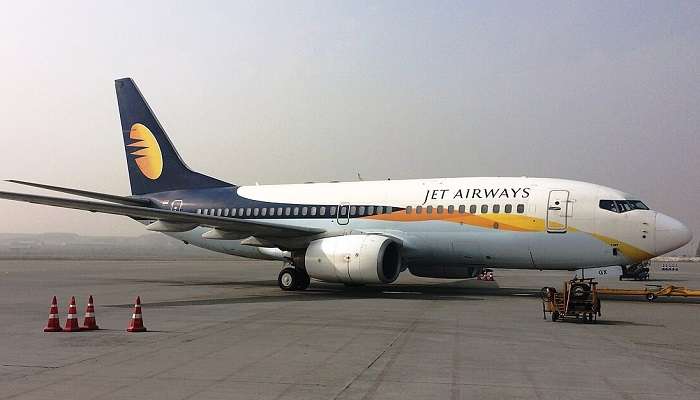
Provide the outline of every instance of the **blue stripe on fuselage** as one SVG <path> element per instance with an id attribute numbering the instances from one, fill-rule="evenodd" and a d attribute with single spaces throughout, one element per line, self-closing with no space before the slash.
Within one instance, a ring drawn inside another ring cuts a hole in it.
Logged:
<path id="1" fill-rule="evenodd" d="M 338 204 L 311 204 L 268 202 L 250 199 L 239 195 L 237 185 L 228 187 L 190 190 L 180 190 L 148 194 L 148 198 L 159 208 L 171 210 L 173 201 L 182 200 L 180 211 L 192 213 L 196 213 L 198 209 L 204 210 L 237 209 L 252 210 L 256 208 L 260 210 L 274 208 L 276 212 L 271 217 L 268 212 L 264 215 L 245 214 L 240 216 L 238 210 L 233 218 L 254 219 L 301 219 L 336 218 L 337 211 L 331 214 L 331 210 L 337 210 Z M 382 205 L 352 204 L 349 207 L 365 207 L 365 212 L 361 215 L 357 212 L 349 218 L 356 218 L 387 213 L 404 210 L 403 208 Z M 301 207 L 308 207 L 307 215 L 302 215 Z M 316 207 L 316 213 L 311 216 L 310 207 Z M 324 215 L 319 214 L 322 206 L 326 208 Z M 293 209 L 299 207 L 297 216 L 293 213 Z M 289 216 L 285 211 L 288 207 L 292 211 Z M 283 209 L 283 214 L 279 215 L 277 209 Z M 377 212 L 377 207 L 382 207 L 382 213 Z M 374 208 L 373 213 L 369 213 L 370 206 Z"/>

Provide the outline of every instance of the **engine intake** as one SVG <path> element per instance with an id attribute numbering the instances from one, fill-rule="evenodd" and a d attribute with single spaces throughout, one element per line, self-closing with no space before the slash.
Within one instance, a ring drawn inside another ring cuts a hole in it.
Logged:
<path id="1" fill-rule="evenodd" d="M 304 268 L 310 277 L 329 282 L 338 282 L 354 284 L 367 283 L 390 283 L 396 280 L 399 274 L 401 265 L 400 245 L 391 239 L 380 235 L 349 235 L 321 239 L 311 242 L 305 252 L 293 254 L 293 258 L 295 266 Z"/>

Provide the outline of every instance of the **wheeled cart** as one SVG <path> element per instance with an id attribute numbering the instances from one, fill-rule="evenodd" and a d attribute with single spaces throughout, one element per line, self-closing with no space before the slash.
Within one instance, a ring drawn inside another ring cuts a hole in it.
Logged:
<path id="1" fill-rule="evenodd" d="M 544 319 L 547 319 L 547 313 L 551 313 L 551 320 L 554 322 L 560 320 L 570 319 L 581 320 L 585 322 L 594 322 L 601 314 L 601 306 L 597 291 L 597 282 L 592 278 L 575 278 L 565 282 L 563 292 L 558 292 L 554 287 L 544 287 L 541 292 L 542 300 L 542 305 Z"/>

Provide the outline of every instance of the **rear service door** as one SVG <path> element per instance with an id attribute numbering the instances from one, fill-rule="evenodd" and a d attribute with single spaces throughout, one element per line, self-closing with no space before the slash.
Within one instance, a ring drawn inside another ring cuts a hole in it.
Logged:
<path id="1" fill-rule="evenodd" d="M 565 233 L 567 230 L 567 217 L 569 214 L 568 206 L 569 208 L 569 191 L 565 190 L 551 190 L 549 193 L 546 224 L 548 233 Z"/>
<path id="2" fill-rule="evenodd" d="M 181 211 L 182 205 L 183 205 L 183 201 L 181 200 L 175 200 L 172 202 L 171 209 L 173 211 L 177 211 L 177 212 Z"/>
<path id="3" fill-rule="evenodd" d="M 346 225 L 349 223 L 349 219 L 350 207 L 349 203 L 342 203 L 338 205 L 337 222 L 340 225 Z"/>

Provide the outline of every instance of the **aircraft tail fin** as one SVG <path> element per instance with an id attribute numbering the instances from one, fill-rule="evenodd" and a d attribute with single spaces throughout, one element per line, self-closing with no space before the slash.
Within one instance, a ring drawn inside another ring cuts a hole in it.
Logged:
<path id="1" fill-rule="evenodd" d="M 228 183 L 193 171 L 184 163 L 164 130 L 131 77 L 115 80 L 116 90 L 132 194 L 137 195 L 174 190 L 233 186 Z"/>

